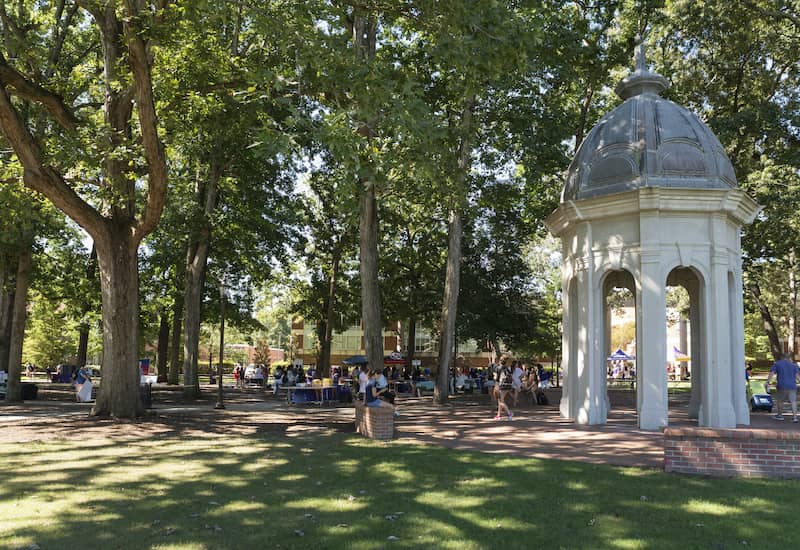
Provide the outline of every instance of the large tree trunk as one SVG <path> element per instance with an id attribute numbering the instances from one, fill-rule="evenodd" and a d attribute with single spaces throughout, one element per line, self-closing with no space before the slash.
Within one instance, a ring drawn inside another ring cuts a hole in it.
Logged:
<path id="1" fill-rule="evenodd" d="M 448 225 L 448 250 L 444 296 L 441 319 L 442 328 L 439 345 L 437 382 L 434 393 L 434 401 L 439 404 L 443 404 L 447 402 L 449 391 L 449 376 L 455 340 L 455 331 L 458 297 L 460 286 L 461 245 L 462 227 L 461 214 L 459 209 L 455 208 L 450 211 Z"/>
<path id="2" fill-rule="evenodd" d="M 100 275 L 103 315 L 103 379 L 92 414 L 128 418 L 139 416 L 143 411 L 139 390 L 138 348 L 139 344 L 139 291 L 137 250 L 139 244 L 131 238 L 129 227 L 116 227 L 109 223 L 110 235 L 103 239 L 96 239 Z"/>
<path id="3" fill-rule="evenodd" d="M 203 288 L 205 279 L 212 227 L 210 217 L 218 203 L 218 184 L 223 172 L 222 165 L 212 161 L 208 182 L 204 184 L 199 174 L 196 179 L 196 197 L 203 207 L 204 225 L 198 235 L 196 241 L 190 244 L 187 255 L 186 270 L 185 307 L 184 330 L 185 334 L 184 347 L 184 395 L 188 397 L 200 397 L 198 370 L 199 346 Z"/>
<path id="4" fill-rule="evenodd" d="M 8 372 L 6 402 L 22 402 L 21 390 L 22 352 L 27 312 L 27 299 L 30 280 L 30 270 L 32 262 L 32 246 L 24 250 L 19 257 L 15 280 L 14 307 L 12 319 L 12 326 L 8 358 Z"/>
<path id="5" fill-rule="evenodd" d="M 783 351 L 774 321 L 768 306 L 762 300 L 760 286 L 757 281 L 753 280 L 748 286 L 761 315 L 765 331 L 769 339 L 771 351 L 775 360 L 780 359 Z"/>
<path id="6" fill-rule="evenodd" d="M 154 229 L 162 214 L 166 193 L 167 166 L 163 147 L 158 135 L 158 122 L 152 90 L 151 71 L 152 56 L 145 39 L 151 34 L 142 30 L 154 20 L 141 3 L 128 0 L 120 12 L 115 2 L 82 4 L 91 14 L 98 28 L 102 52 L 102 75 L 104 92 L 103 121 L 108 151 L 104 151 L 103 173 L 99 181 L 104 199 L 102 210 L 98 210 L 84 199 L 50 160 L 10 97 L 10 91 L 33 90 L 34 94 L 23 94 L 20 101 L 42 105 L 51 118 L 69 132 L 75 132 L 85 122 L 77 119 L 59 96 L 11 69 L 0 55 L 0 101 L 0 127 L 24 169 L 23 174 L 25 185 L 42 194 L 89 233 L 97 246 L 100 270 L 104 333 L 103 382 L 93 413 L 134 418 L 141 410 L 138 386 L 138 295 L 137 248 L 142 239 Z M 132 145 L 143 155 L 147 165 L 146 183 L 144 177 L 131 178 L 130 169 L 134 156 L 120 154 Z M 138 117 L 136 138 L 133 134 L 134 106 Z M 8 78 L 16 82 L 13 87 L 8 87 Z M 143 196 L 145 204 L 138 204 L 138 199 Z"/>
<path id="7" fill-rule="evenodd" d="M 169 366 L 168 383 L 171 385 L 179 385 L 179 380 L 181 363 L 180 362 L 180 347 L 182 331 L 183 299 L 183 295 L 179 294 L 174 301 L 172 311 L 172 318 L 171 341 L 169 355 Z"/>
<path id="8" fill-rule="evenodd" d="M 790 309 L 788 317 L 788 351 L 794 358 L 797 351 L 796 346 L 797 324 L 798 287 L 796 278 L 797 268 L 797 264 L 795 251 L 791 250 L 789 257 L 789 289 Z"/>
<path id="9" fill-rule="evenodd" d="M 11 286 L 12 276 L 10 266 L 7 258 L 0 258 L 0 371 L 8 372 L 9 348 L 11 337 L 11 321 L 13 313 L 14 303 L 14 294 L 11 290 Z"/>
<path id="10" fill-rule="evenodd" d="M 445 285 L 441 318 L 441 334 L 439 346 L 437 383 L 434 393 L 434 403 L 443 404 L 447 401 L 449 389 L 449 377 L 452 353 L 455 343 L 455 332 L 458 298 L 460 290 L 460 266 L 462 257 L 461 246 L 462 229 L 461 202 L 467 196 L 466 177 L 470 164 L 472 116 L 475 103 L 475 95 L 469 92 L 465 98 L 464 106 L 459 126 L 460 134 L 457 163 L 453 204 L 449 212 L 448 229 L 448 250 Z"/>
<path id="11" fill-rule="evenodd" d="M 375 182 L 367 178 L 359 178 L 360 202 L 359 235 L 359 248 L 362 308 L 362 321 L 364 336 L 365 354 L 370 367 L 376 369 L 383 369 L 383 340 L 382 331 L 383 327 L 378 276 L 378 209 Z M 365 65 L 370 64 L 375 57 L 377 40 L 377 17 L 373 14 L 360 12 L 354 15 L 351 22 L 351 31 L 356 58 Z M 373 113 L 365 113 L 359 121 L 358 133 L 369 141 L 373 136 Z"/>
<path id="12" fill-rule="evenodd" d="M 330 373 L 333 324 L 334 307 L 337 288 L 337 284 L 341 253 L 339 248 L 335 248 L 334 253 L 331 275 L 329 285 L 326 308 L 326 319 L 324 325 L 324 333 L 320 341 L 320 350 L 318 366 L 324 377 L 328 377 Z"/>
<path id="13" fill-rule="evenodd" d="M 416 318 L 412 316 L 409 320 L 408 327 L 408 334 L 406 354 L 406 365 L 411 366 L 415 356 L 416 326 L 417 322 Z"/>
<path id="14" fill-rule="evenodd" d="M 82 314 L 82 319 L 79 331 L 79 342 L 76 363 L 79 366 L 85 366 L 87 361 L 88 349 L 88 342 L 90 330 L 90 325 L 85 320 L 86 315 L 91 311 L 91 303 L 87 298 L 83 303 L 81 308 Z M 93 283 L 96 276 L 97 257 L 95 244 L 93 242 L 88 263 L 86 269 L 86 278 L 88 282 Z"/>
<path id="15" fill-rule="evenodd" d="M 183 381 L 184 395 L 191 398 L 200 397 L 198 370 L 199 347 L 203 283 L 205 275 L 208 247 L 208 243 L 197 243 L 191 247 L 187 256 L 185 297 L 184 344 Z"/>
<path id="16" fill-rule="evenodd" d="M 499 341 L 497 337 L 493 337 L 491 341 L 492 347 L 493 348 L 495 357 L 494 360 L 495 363 L 499 363 L 500 358 L 502 354 L 502 352 Z"/>
<path id="17" fill-rule="evenodd" d="M 157 348 L 157 362 L 158 382 L 167 382 L 167 365 L 170 328 L 170 321 L 166 308 L 160 312 L 160 323 Z"/>
<path id="18" fill-rule="evenodd" d="M 370 368 L 377 369 L 383 369 L 383 343 L 380 292 L 378 282 L 378 228 L 377 203 L 374 184 L 370 182 L 365 182 L 361 197 L 360 206 L 360 274 L 362 286 L 362 320 L 364 333 L 365 353 Z"/>

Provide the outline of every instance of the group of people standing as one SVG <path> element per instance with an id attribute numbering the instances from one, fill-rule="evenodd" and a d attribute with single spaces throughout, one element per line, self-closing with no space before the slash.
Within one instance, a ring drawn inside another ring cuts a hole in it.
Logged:
<path id="1" fill-rule="evenodd" d="M 513 407 L 517 407 L 521 393 L 530 393 L 534 404 L 547 404 L 547 399 L 543 391 L 544 387 L 548 384 L 549 377 L 545 377 L 543 367 L 537 364 L 535 368 L 526 365 L 520 361 L 511 360 L 507 357 L 502 357 L 499 366 L 494 367 L 495 374 L 492 395 L 497 401 L 497 413 L 494 419 L 499 421 L 505 414 L 509 421 L 513 420 L 513 412 L 507 402 L 507 398 L 511 396 L 513 400 Z"/>

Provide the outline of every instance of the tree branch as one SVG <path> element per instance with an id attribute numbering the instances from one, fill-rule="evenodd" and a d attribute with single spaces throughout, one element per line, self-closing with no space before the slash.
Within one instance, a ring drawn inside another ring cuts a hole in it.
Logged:
<path id="1" fill-rule="evenodd" d="M 158 133 L 158 120 L 154 103 L 149 62 L 145 43 L 134 24 L 138 11 L 135 0 L 126 0 L 127 16 L 123 24 L 124 31 L 128 44 L 129 54 L 142 137 L 142 143 L 149 170 L 147 201 L 141 218 L 135 229 L 134 238 L 140 240 L 155 228 L 162 213 L 166 198 L 167 171 L 165 155 Z"/>
<path id="2" fill-rule="evenodd" d="M 75 220 L 79 224 L 96 240 L 100 234 L 104 221 L 98 212 L 82 199 L 75 192 L 56 171 L 42 162 L 43 153 L 11 103 L 10 97 L 4 87 L 0 86 L 0 128 L 13 148 L 24 169 L 23 180 L 27 186 L 48 198 L 53 204 Z"/>
<path id="3" fill-rule="evenodd" d="M 8 64 L 0 52 L 0 86 L 13 88 L 14 94 L 27 100 L 37 102 L 44 106 L 59 124 L 66 129 L 73 130 L 77 127 L 78 121 L 59 96 L 28 80 Z"/>
<path id="4" fill-rule="evenodd" d="M 68 11 L 66 17 L 61 21 L 61 15 L 64 5 L 63 0 L 59 7 L 56 18 L 55 41 L 48 57 L 48 66 L 45 70 L 45 77 L 48 78 L 53 74 L 54 70 L 62 51 L 64 42 L 68 33 L 71 23 L 79 8 L 77 4 L 72 5 Z"/>

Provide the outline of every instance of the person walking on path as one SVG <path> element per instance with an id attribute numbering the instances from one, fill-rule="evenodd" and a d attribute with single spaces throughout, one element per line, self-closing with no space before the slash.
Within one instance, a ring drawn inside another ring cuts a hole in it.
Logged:
<path id="1" fill-rule="evenodd" d="M 502 417 L 501 413 L 504 409 L 508 417 L 509 421 L 513 420 L 513 413 L 505 402 L 507 394 L 512 390 L 512 373 L 508 366 L 503 361 L 498 373 L 497 382 L 496 386 L 498 394 L 497 393 L 498 406 L 497 415 L 493 418 L 499 421 Z"/>
<path id="2" fill-rule="evenodd" d="M 783 354 L 780 360 L 776 361 L 772 366 L 765 385 L 768 389 L 774 374 L 776 378 L 776 390 L 775 395 L 777 402 L 777 414 L 771 418 L 779 421 L 783 421 L 783 401 L 788 400 L 790 404 L 793 416 L 793 422 L 798 423 L 797 408 L 797 382 L 800 381 L 800 368 L 790 360 L 790 354 Z"/>

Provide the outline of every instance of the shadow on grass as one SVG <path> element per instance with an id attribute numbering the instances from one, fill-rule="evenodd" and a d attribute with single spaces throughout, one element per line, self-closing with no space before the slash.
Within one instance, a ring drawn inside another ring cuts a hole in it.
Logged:
<path id="1" fill-rule="evenodd" d="M 336 423 L 321 428 L 316 420 L 311 434 L 295 423 L 259 425 L 234 436 L 213 430 L 197 435 L 191 427 L 172 422 L 170 430 L 159 435 L 115 441 L 33 443 L 0 449 L 0 515 L 5 518 L 0 546 L 14 548 L 37 544 L 42 548 L 421 548 L 730 548 L 767 541 L 775 547 L 791 547 L 799 534 L 791 514 L 800 483 L 765 480 L 728 480 L 682 477 L 651 471 L 557 461 L 503 457 L 400 443 L 377 443 L 342 433 L 344 428 Z"/>

